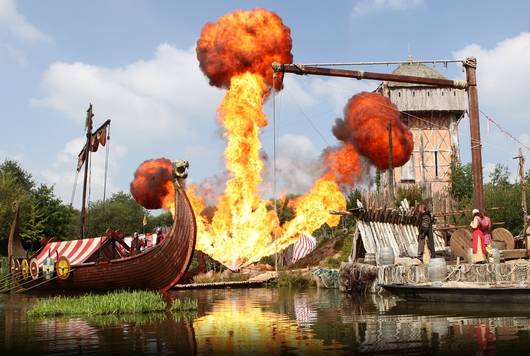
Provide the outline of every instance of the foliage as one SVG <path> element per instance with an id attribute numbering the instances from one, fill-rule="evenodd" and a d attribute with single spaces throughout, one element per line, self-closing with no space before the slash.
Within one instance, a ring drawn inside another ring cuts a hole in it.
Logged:
<path id="1" fill-rule="evenodd" d="M 33 191 L 32 199 L 36 201 L 38 211 L 42 212 L 44 216 L 43 229 L 43 235 L 49 237 L 54 237 L 62 240 L 77 237 L 79 225 L 79 213 L 71 207 L 62 203 L 62 201 L 54 195 L 53 188 L 45 185 L 41 185 Z"/>
<path id="2" fill-rule="evenodd" d="M 492 184 L 487 184 L 484 191 L 487 210 L 493 222 L 504 222 L 504 227 L 512 232 L 512 234 L 517 235 L 523 230 L 523 214 L 521 206 L 521 193 L 520 186 L 515 184 L 509 184 L 503 187 L 496 187 Z M 530 207 L 530 201 L 527 196 L 527 203 Z M 489 208 L 499 208 L 494 210 Z"/>
<path id="3" fill-rule="evenodd" d="M 34 195 L 31 197 L 30 212 L 28 219 L 23 223 L 23 230 L 20 235 L 21 239 L 33 245 L 40 240 L 43 235 L 44 229 L 44 225 L 47 221 L 47 217 L 45 213 L 36 196 Z"/>
<path id="4" fill-rule="evenodd" d="M 306 288 L 311 286 L 315 286 L 315 282 L 313 278 L 298 271 L 291 272 L 283 271 L 279 271 L 276 281 L 276 287 L 301 288 Z"/>
<path id="5" fill-rule="evenodd" d="M 495 188 L 508 188 L 510 185 L 509 179 L 510 175 L 509 171 L 507 166 L 499 163 L 497 163 L 493 172 L 490 173 L 490 184 Z"/>
<path id="6" fill-rule="evenodd" d="M 450 193 L 459 201 L 463 201 L 471 199 L 473 190 L 472 168 L 471 163 L 466 164 L 462 165 L 458 158 L 454 158 L 451 162 L 450 171 Z"/>
<path id="7" fill-rule="evenodd" d="M 115 230 L 121 230 L 127 235 L 142 231 L 143 227 L 143 218 L 146 213 L 144 209 L 132 198 L 129 193 L 119 192 L 112 195 L 113 196 L 105 201 L 100 200 L 89 204 L 88 215 L 88 232 L 89 236 L 101 236 L 109 227 Z"/>
<path id="8" fill-rule="evenodd" d="M 43 236 L 65 239 L 75 237 L 78 225 L 78 216 L 74 209 L 62 203 L 60 199 L 55 196 L 53 188 L 42 184 L 36 188 L 32 175 L 27 172 L 15 161 L 8 160 L 0 165 L 0 195 L 2 199 L 0 203 L 0 240 L 7 239 L 9 229 L 14 217 L 13 205 L 17 200 L 20 205 L 20 235 L 24 243 L 32 248 L 38 248 L 37 241 Z"/>
<path id="9" fill-rule="evenodd" d="M 30 192 L 26 190 L 21 184 L 17 183 L 17 179 L 12 175 L 4 172 L 0 170 L 0 198 L 1 196 L 0 205 L 0 240 L 7 240 L 14 216 L 14 204 L 17 200 L 20 205 L 20 216 L 19 214 L 20 221 L 23 221 L 28 215 L 30 207 Z"/>
<path id="10" fill-rule="evenodd" d="M 148 231 L 153 231 L 158 227 L 167 227 L 172 226 L 173 222 L 173 218 L 170 212 L 168 211 L 167 211 L 155 216 L 153 215 L 148 215 L 147 218 L 147 225 L 145 226 L 145 230 Z"/>
<path id="11" fill-rule="evenodd" d="M 166 310 L 166 303 L 161 293 L 149 291 L 119 291 L 101 295 L 86 294 L 78 297 L 72 297 L 58 296 L 50 298 L 41 299 L 27 311 L 29 317 L 45 317 L 65 315 L 116 315 L 134 313 L 160 312 Z"/>
<path id="12" fill-rule="evenodd" d="M 292 220 L 295 216 L 295 210 L 291 207 L 291 202 L 300 196 L 288 193 L 283 199 L 276 199 L 276 207 L 274 199 L 270 203 L 271 208 L 274 209 L 274 205 L 276 208 L 276 212 L 279 219 L 280 224 L 283 224 L 288 221 Z"/>
<path id="13" fill-rule="evenodd" d="M 484 187 L 484 192 L 486 208 L 487 213 L 491 218 L 493 222 L 503 222 L 505 228 L 511 231 L 513 235 L 517 235 L 523 230 L 523 215 L 521 205 L 521 188 L 519 183 L 514 184 L 509 182 L 510 173 L 506 165 L 496 164 L 494 171 L 489 175 L 490 181 Z M 473 187 L 472 182 L 472 172 L 470 163 L 462 166 L 456 159 L 452 164 L 451 183 L 451 192 L 458 201 L 458 209 L 469 212 L 475 207 L 472 200 Z M 466 216 L 457 217 L 456 223 L 467 225 L 469 222 L 469 214 Z M 528 190 L 530 187 L 530 179 L 528 173 L 524 179 Z M 530 201 L 527 195 L 527 204 L 530 205 Z"/>
<path id="14" fill-rule="evenodd" d="M 19 163 L 13 160 L 5 160 L 0 166 L 0 175 L 7 175 L 12 177 L 17 185 L 21 187 L 23 191 L 28 191 L 32 190 L 35 184 L 32 175 L 26 171 L 21 167 Z"/>
<path id="15" fill-rule="evenodd" d="M 172 303 L 170 309 L 170 310 L 174 312 L 177 311 L 193 311 L 198 309 L 198 303 L 196 299 L 187 298 L 182 300 L 180 299 L 175 299 Z"/>
<path id="16" fill-rule="evenodd" d="M 423 201 L 423 194 L 424 192 L 422 187 L 415 185 L 405 187 L 401 187 L 397 189 L 395 203 L 397 207 L 403 199 L 407 199 L 410 206 L 416 206 Z"/>

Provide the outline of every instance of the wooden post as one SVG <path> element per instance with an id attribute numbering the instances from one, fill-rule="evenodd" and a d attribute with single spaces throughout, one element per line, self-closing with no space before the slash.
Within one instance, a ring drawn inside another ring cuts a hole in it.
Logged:
<path id="1" fill-rule="evenodd" d="M 524 174 L 525 174 L 524 166 L 525 160 L 521 148 L 519 148 L 519 155 L 513 159 L 518 159 L 519 163 L 518 170 L 520 181 L 522 198 L 521 202 L 521 206 L 523 213 L 523 236 L 525 236 L 526 249 L 530 252 L 530 236 L 527 236 L 526 231 L 528 227 L 527 218 L 528 214 L 527 205 L 526 193 L 527 193 L 525 178 Z"/>
<path id="2" fill-rule="evenodd" d="M 475 57 L 468 57 L 464 64 L 466 72 L 469 111 L 468 111 L 470 122 L 470 134 L 472 161 L 474 207 L 479 209 L 484 210 L 485 206 L 483 187 L 483 173 L 481 147 L 479 112 L 476 76 L 476 67 L 477 63 Z"/>
<path id="3" fill-rule="evenodd" d="M 81 212 L 80 233 L 80 238 L 83 239 L 85 234 L 86 207 L 87 180 L 88 174 L 88 170 L 90 150 L 92 131 L 92 120 L 93 116 L 92 109 L 92 104 L 90 104 L 88 110 L 87 109 L 86 123 L 85 123 L 87 131 L 86 138 L 87 136 L 87 141 L 85 149 L 85 159 L 84 163 L 85 165 L 83 187 L 83 192 Z"/>
<path id="4" fill-rule="evenodd" d="M 393 153 L 392 132 L 392 126 L 391 122 L 389 122 L 388 127 L 388 131 L 389 153 L 388 175 L 388 182 L 390 198 L 392 199 L 392 203 L 395 198 L 394 189 L 394 181 L 393 160 Z"/>

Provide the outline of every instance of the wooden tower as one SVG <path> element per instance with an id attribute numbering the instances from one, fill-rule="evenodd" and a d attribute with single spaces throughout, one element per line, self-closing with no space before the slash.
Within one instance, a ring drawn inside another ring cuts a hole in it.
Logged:
<path id="1" fill-rule="evenodd" d="M 394 169 L 394 181 L 397 188 L 412 185 L 419 185 L 425 188 L 426 195 L 430 196 L 448 189 L 450 184 L 450 165 L 453 158 L 459 156 L 458 125 L 464 114 L 467 106 L 467 98 L 466 91 L 461 89 L 432 87 L 427 85 L 391 82 L 382 82 L 377 91 L 391 100 L 401 112 L 401 119 L 413 132 L 414 148 L 411 158 L 404 166 Z M 441 74 L 428 66 L 420 63 L 406 63 L 401 65 L 392 73 L 399 75 L 445 79 Z"/>

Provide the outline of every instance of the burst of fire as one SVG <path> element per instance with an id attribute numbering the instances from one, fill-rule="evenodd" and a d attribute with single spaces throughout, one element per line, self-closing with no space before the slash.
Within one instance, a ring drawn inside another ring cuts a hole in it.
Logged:
<path id="1" fill-rule="evenodd" d="M 392 134 L 393 167 L 399 167 L 406 163 L 409 159 L 413 149 L 413 140 L 411 131 L 401 122 L 399 112 L 393 103 L 388 99 L 377 93 L 362 92 L 350 98 L 344 110 L 344 120 L 338 118 L 332 132 L 338 139 L 344 142 L 353 144 L 360 154 L 368 158 L 370 162 L 380 169 L 389 169 L 389 148 L 388 129 L 391 124 Z"/>
<path id="2" fill-rule="evenodd" d="M 340 217 L 328 214 L 330 209 L 346 209 L 346 202 L 337 184 L 353 185 L 361 174 L 362 164 L 358 150 L 370 158 L 363 150 L 351 143 L 357 127 L 352 127 L 350 121 L 356 123 L 355 110 L 365 102 L 348 105 L 346 111 L 346 119 L 337 130 L 344 138 L 341 147 L 326 150 L 323 156 L 326 171 L 315 183 L 308 193 L 290 202 L 296 216 L 281 227 L 275 211 L 268 202 L 260 197 L 258 187 L 262 183 L 263 159 L 261 155 L 260 129 L 267 125 L 267 119 L 263 111 L 263 103 L 273 85 L 281 90 L 281 78 L 276 83 L 272 79 L 271 62 L 292 63 L 290 31 L 276 14 L 262 9 L 250 11 L 239 11 L 223 16 L 218 22 L 206 24 L 197 43 L 197 55 L 202 70 L 208 77 L 211 84 L 228 90 L 218 110 L 220 122 L 223 126 L 227 145 L 224 153 L 229 176 L 224 193 L 219 197 L 213 217 L 209 220 L 201 215 L 206 205 L 194 186 L 188 186 L 187 194 L 195 212 L 198 230 L 196 247 L 233 270 L 256 261 L 262 257 L 278 252 L 296 241 L 300 233 L 311 233 L 325 223 L 331 226 L 338 224 Z M 135 174 L 135 179 L 131 184 L 131 191 L 138 202 L 147 208 L 172 208 L 174 200 L 170 160 L 161 159 L 143 162 Z M 394 149 L 398 157 L 400 149 Z M 401 129 L 396 123 L 395 131 Z"/>
<path id="3" fill-rule="evenodd" d="M 173 185 L 172 166 L 172 162 L 164 157 L 159 159 L 146 160 L 138 167 L 134 174 L 134 179 L 130 185 L 131 194 L 138 203 L 148 209 L 157 209 L 162 208 L 169 209 L 174 214 L 175 191 Z"/>
<path id="4" fill-rule="evenodd" d="M 261 128 L 268 124 L 262 109 L 263 102 L 273 84 L 281 90 L 281 79 L 273 83 L 271 63 L 275 61 L 285 63 L 292 63 L 290 31 L 276 14 L 262 9 L 249 11 L 238 11 L 224 16 L 214 23 L 210 23 L 205 26 L 197 43 L 197 56 L 202 70 L 208 76 L 211 85 L 229 89 L 218 110 L 220 122 L 223 126 L 227 144 L 225 151 L 226 166 L 230 176 L 224 192 L 219 199 L 211 223 L 203 218 L 198 218 L 198 237 L 196 247 L 233 270 L 278 251 L 294 242 L 302 232 L 310 233 L 326 222 L 333 225 L 338 223 L 338 218 L 327 213 L 331 209 L 341 209 L 345 207 L 345 201 L 332 175 L 326 175 L 316 182 L 309 193 L 295 202 L 296 218 L 281 228 L 277 215 L 266 200 L 261 199 L 258 188 L 262 181 L 263 160 L 260 155 L 261 143 L 259 137 Z M 204 209 L 204 203 L 194 189 L 188 189 L 187 193 L 197 215 Z"/>
<path id="5" fill-rule="evenodd" d="M 335 174 L 335 179 L 338 183 L 353 186 L 361 176 L 363 169 L 360 155 L 351 143 L 346 143 L 337 148 L 327 149 L 324 153 L 324 162 L 330 173 Z"/>
<path id="6" fill-rule="evenodd" d="M 209 79 L 211 85 L 228 89 L 231 85 L 232 78 L 247 72 L 258 74 L 269 88 L 273 85 L 273 74 L 271 66 L 272 62 L 291 63 L 293 58 L 291 53 L 292 43 L 290 35 L 290 29 L 284 25 L 278 14 L 260 8 L 249 11 L 236 11 L 223 16 L 216 22 L 206 24 L 197 42 L 196 53 L 202 70 Z M 279 75 L 278 80 L 275 84 L 276 89 L 281 89 L 281 75 Z"/>

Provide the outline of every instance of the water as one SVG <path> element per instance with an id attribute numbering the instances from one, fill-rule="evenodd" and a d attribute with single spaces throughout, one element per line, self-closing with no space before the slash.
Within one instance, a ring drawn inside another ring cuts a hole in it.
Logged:
<path id="1" fill-rule="evenodd" d="M 530 306 L 414 304 L 400 301 L 388 296 L 351 297 L 336 290 L 229 289 L 173 292 L 177 297 L 193 297 L 198 299 L 199 309 L 196 313 L 178 315 L 162 313 L 121 317 L 69 318 L 30 320 L 25 316 L 25 311 L 35 300 L 35 296 L 0 295 L 0 339 L 2 354 L 87 354 L 94 353 L 117 354 L 251 354 L 255 355 L 300 354 L 306 355 L 327 353 L 338 354 L 431 354 L 435 355 L 456 354 L 528 354 L 530 349 Z"/>

